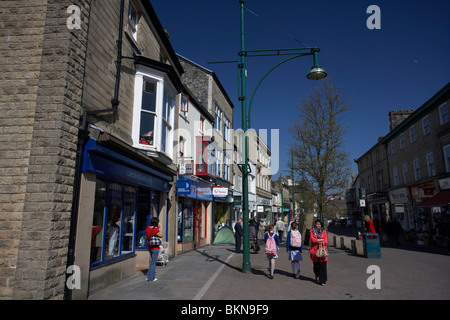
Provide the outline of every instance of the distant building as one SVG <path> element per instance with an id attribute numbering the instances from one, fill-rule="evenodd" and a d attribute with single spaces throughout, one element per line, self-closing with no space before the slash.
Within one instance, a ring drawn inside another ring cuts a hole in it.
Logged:
<path id="1" fill-rule="evenodd" d="M 377 144 L 355 161 L 358 165 L 358 179 L 359 187 L 355 188 L 356 197 L 356 205 L 359 200 L 359 190 L 364 187 L 366 194 L 366 209 L 360 208 L 360 213 L 368 213 L 373 219 L 377 232 L 384 233 L 386 229 L 386 223 L 395 219 L 399 221 L 406 232 L 406 236 L 412 240 L 421 239 L 425 242 L 433 241 L 441 245 L 444 239 L 450 235 L 450 217 L 449 213 L 450 193 L 450 84 L 447 84 L 418 109 L 389 113 L 391 124 L 391 131 L 385 136 L 379 139 Z"/>

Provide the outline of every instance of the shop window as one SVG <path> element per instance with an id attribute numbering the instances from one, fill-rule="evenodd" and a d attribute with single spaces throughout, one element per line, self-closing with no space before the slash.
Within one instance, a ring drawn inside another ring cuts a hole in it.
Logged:
<path id="1" fill-rule="evenodd" d="M 126 186 L 116 183 L 108 183 L 97 179 L 96 185 L 91 244 L 91 264 L 96 265 L 117 257 L 134 252 L 134 233 L 136 205 L 136 189 L 132 187 Z"/>
<path id="2" fill-rule="evenodd" d="M 97 181 L 96 185 L 95 198 L 94 210 L 93 215 L 92 236 L 91 241 L 91 264 L 102 261 L 101 260 L 103 249 L 104 217 L 106 198 L 106 184 L 101 181 Z"/>
<path id="3" fill-rule="evenodd" d="M 134 223 L 135 219 L 136 199 L 136 188 L 126 187 L 124 191 L 123 221 L 122 240 L 122 254 L 128 253 L 133 251 L 134 237 Z"/>
<path id="4" fill-rule="evenodd" d="M 159 217 L 159 202 L 160 192 L 151 191 L 146 189 L 139 189 L 138 196 L 137 210 L 136 225 L 136 249 L 147 249 L 146 233 L 146 229 L 150 222 L 151 217 Z"/>
<path id="5" fill-rule="evenodd" d="M 193 241 L 194 217 L 194 212 L 193 201 L 189 199 L 184 199 L 179 202 L 178 208 L 178 233 L 177 242 L 184 243 L 188 242 Z"/>

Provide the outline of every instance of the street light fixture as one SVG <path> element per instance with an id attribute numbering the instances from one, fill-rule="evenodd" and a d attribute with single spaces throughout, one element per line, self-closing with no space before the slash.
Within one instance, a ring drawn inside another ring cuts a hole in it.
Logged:
<path id="1" fill-rule="evenodd" d="M 319 50 L 314 50 L 313 48 L 313 52 L 314 64 L 307 76 L 308 79 L 313 80 L 319 80 L 324 78 L 328 75 L 327 74 L 324 69 L 319 66 L 318 63 L 318 57 L 317 57 Z"/>
<path id="2" fill-rule="evenodd" d="M 270 72 L 280 65 L 295 58 L 307 55 L 313 55 L 314 60 L 314 64 L 307 76 L 308 79 L 315 80 L 319 80 L 325 78 L 327 74 L 324 69 L 319 66 L 317 56 L 320 48 L 301 48 L 285 49 L 263 50 L 251 51 L 245 50 L 244 14 L 245 10 L 244 6 L 245 0 L 239 0 L 240 4 L 241 18 L 240 30 L 241 40 L 241 49 L 239 53 L 240 61 L 238 65 L 239 69 L 240 89 L 240 93 L 239 100 L 241 101 L 242 113 L 242 129 L 244 133 L 244 162 L 243 167 L 248 168 L 248 139 L 246 135 L 247 130 L 250 124 L 250 113 L 247 113 L 246 98 L 246 64 L 245 57 L 267 56 L 290 55 L 291 57 L 282 61 L 269 70 L 259 82 L 252 96 L 249 107 L 250 111 L 253 97 L 260 84 Z M 243 178 L 243 200 L 242 204 L 243 210 L 243 254 L 242 273 L 251 273 L 249 238 L 249 226 L 247 222 L 249 221 L 248 194 L 248 170 L 242 170 Z"/>

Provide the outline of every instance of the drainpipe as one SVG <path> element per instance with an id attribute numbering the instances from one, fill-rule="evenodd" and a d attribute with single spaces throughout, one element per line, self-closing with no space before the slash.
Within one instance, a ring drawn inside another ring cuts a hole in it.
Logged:
<path id="1" fill-rule="evenodd" d="M 119 103 L 119 93 L 121 77 L 122 57 L 123 59 L 122 53 L 123 25 L 125 0 L 121 0 L 120 12 L 119 33 L 117 44 L 117 68 L 115 85 L 114 96 L 111 100 L 114 116 L 114 120 L 117 115 L 117 110 Z"/>

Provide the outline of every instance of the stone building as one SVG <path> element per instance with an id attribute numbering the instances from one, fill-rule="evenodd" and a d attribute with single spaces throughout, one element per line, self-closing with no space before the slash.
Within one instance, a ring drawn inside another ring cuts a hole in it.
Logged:
<path id="1" fill-rule="evenodd" d="M 89 15 L 91 11 L 90 1 L 69 0 L 20 1 L 1 1 L 0 38 L 0 109 L 1 113 L 0 128 L 1 153 L 0 160 L 0 279 L 0 299 L 61 299 L 64 295 L 72 221 L 78 135 L 78 129 L 82 115 L 83 77 L 87 57 L 88 29 Z M 77 9 L 76 17 L 79 24 L 76 29 L 69 29 L 72 23 L 66 9 L 73 4 Z"/>
<path id="2" fill-rule="evenodd" d="M 450 122 L 449 118 L 450 102 L 450 84 L 447 84 L 416 110 L 411 110 L 390 112 L 391 131 L 385 136 L 380 138 L 378 143 L 357 160 L 359 174 L 358 176 L 359 186 L 366 190 L 366 212 L 373 217 L 376 231 L 382 233 L 386 231 L 385 224 L 395 219 L 400 222 L 407 238 L 411 240 L 426 239 L 426 243 L 432 241 L 441 244 L 450 236 L 450 221 L 448 216 L 450 199 Z"/>
<path id="3" fill-rule="evenodd" d="M 183 95 L 190 94 L 181 81 L 183 68 L 149 1 L 125 0 L 111 2 L 99 1 L 62 0 L 32 1 L 0 1 L 3 18 L 0 23 L 1 50 L 0 61 L 1 158 L 0 165 L 0 299 L 86 299 L 89 294 L 136 272 L 137 266 L 149 264 L 145 231 L 151 217 L 158 217 L 164 234 L 163 241 L 168 242 L 170 255 L 177 255 L 177 223 L 175 183 L 177 172 L 177 142 L 175 132 Z M 76 277 L 75 283 L 65 284 L 70 274 Z"/>

